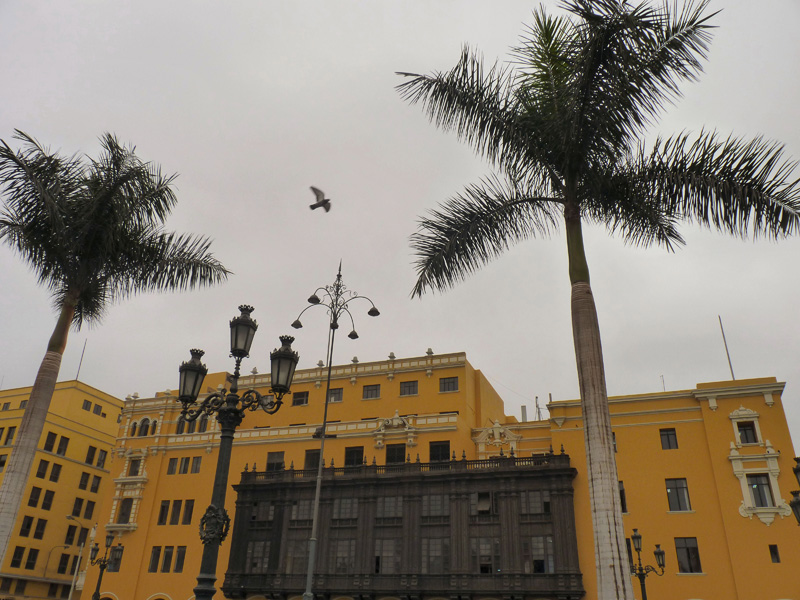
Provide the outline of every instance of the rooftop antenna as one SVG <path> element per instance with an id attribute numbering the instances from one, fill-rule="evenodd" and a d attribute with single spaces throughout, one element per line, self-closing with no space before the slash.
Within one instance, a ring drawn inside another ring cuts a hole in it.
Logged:
<path id="1" fill-rule="evenodd" d="M 76 380 L 80 379 L 79 378 L 79 374 L 81 369 L 82 363 L 84 357 L 86 346 L 87 340 L 88 342 L 88 338 L 86 338 L 84 342 L 84 344 L 76 375 Z"/>
<path id="2" fill-rule="evenodd" d="M 539 403 L 538 396 L 535 396 L 535 416 L 537 421 L 539 421 L 543 420 L 541 409 Z"/>
<path id="3" fill-rule="evenodd" d="M 666 391 L 664 378 L 663 373 L 660 377 L 662 382 L 662 387 L 664 392 Z"/>
<path id="4" fill-rule="evenodd" d="M 727 344 L 723 326 L 720 315 L 718 315 L 718 318 L 722 335 L 723 342 L 724 344 L 732 380 L 735 381 L 735 377 Z"/>

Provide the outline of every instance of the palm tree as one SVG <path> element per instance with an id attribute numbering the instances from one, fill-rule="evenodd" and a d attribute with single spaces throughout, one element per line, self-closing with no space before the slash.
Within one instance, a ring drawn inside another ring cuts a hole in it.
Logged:
<path id="1" fill-rule="evenodd" d="M 99 320 L 110 304 L 141 291 L 180 290 L 223 282 L 229 273 L 209 251 L 210 239 L 164 231 L 162 224 L 177 201 L 171 186 L 174 176 L 163 176 L 158 167 L 137 159 L 133 147 L 122 147 L 114 136 L 106 133 L 101 139 L 102 151 L 97 160 L 61 156 L 46 149 L 28 135 L 17 130 L 15 137 L 23 143 L 17 152 L 0 139 L 0 188 L 4 193 L 4 206 L 0 212 L 0 239 L 10 245 L 37 274 L 39 282 L 50 290 L 58 318 L 28 401 L 0 490 L 0 550 L 4 557 L 52 397 L 71 326 Z"/>
<path id="2" fill-rule="evenodd" d="M 399 73 L 409 79 L 397 88 L 407 101 L 422 104 L 432 122 L 444 130 L 451 130 L 489 160 L 496 172 L 423 217 L 411 241 L 418 258 L 414 296 L 451 287 L 519 241 L 554 231 L 563 219 L 568 252 L 573 336 L 583 414 L 597 576 L 597 597 L 604 600 L 633 599 L 627 563 L 599 328 L 582 238 L 583 223 L 599 224 L 637 245 L 659 244 L 670 250 L 684 242 L 676 227 L 682 220 L 741 236 L 764 234 L 775 238 L 791 234 L 800 224 L 800 186 L 790 178 L 795 165 L 782 159 L 782 146 L 759 138 L 748 142 L 708 131 L 657 140 L 648 151 L 640 139 L 646 127 L 657 118 L 665 103 L 678 96 L 680 81 L 697 79 L 711 37 L 707 1 L 689 2 L 680 10 L 668 1 L 657 7 L 648 2 L 634 5 L 622 0 L 573 0 L 562 3 L 565 16 L 551 16 L 537 9 L 510 66 L 484 69 L 480 56 L 466 47 L 453 70 L 426 75 Z"/>

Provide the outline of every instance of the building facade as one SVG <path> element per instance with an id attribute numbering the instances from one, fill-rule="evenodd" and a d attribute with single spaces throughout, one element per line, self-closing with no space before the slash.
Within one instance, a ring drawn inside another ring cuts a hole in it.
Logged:
<path id="1" fill-rule="evenodd" d="M 583 597 L 595 600 L 593 545 L 580 402 L 552 401 L 548 420 L 521 422 L 506 415 L 502 399 L 462 352 L 334 366 L 326 438 L 322 513 L 328 540 L 319 542 L 317 591 L 325 598 L 383 598 L 539 599 Z M 697 385 L 693 390 L 610 398 L 627 535 L 637 528 L 644 538 L 643 560 L 654 565 L 652 550 L 659 543 L 666 553 L 666 574 L 647 578 L 649 597 L 691 600 L 739 599 L 800 600 L 798 525 L 788 510 L 794 452 L 782 407 L 783 384 L 769 378 Z M 105 574 L 101 597 L 116 600 L 191 600 L 200 563 L 199 520 L 210 500 L 220 433 L 214 420 L 182 421 L 174 389 L 146 398 L 127 398 L 112 460 L 113 487 L 100 511 L 101 528 L 118 534 L 126 549 L 119 572 Z M 220 550 L 216 585 L 232 598 L 291 600 L 299 595 L 305 559 L 303 541 L 309 530 L 308 500 L 319 455 L 319 439 L 314 435 L 322 421 L 326 368 L 297 370 L 291 394 L 278 414 L 247 413 L 234 441 L 226 508 L 235 525 Z M 251 375 L 240 379 L 240 388 L 268 393 L 269 376 Z M 225 384 L 227 373 L 207 376 L 206 393 Z M 93 590 L 98 569 L 88 570 L 86 586 Z"/>
<path id="2" fill-rule="evenodd" d="M 79 564 L 86 559 L 93 529 L 99 518 L 99 505 L 111 487 L 110 454 L 115 445 L 122 401 L 78 381 L 67 381 L 57 383 L 43 432 L 4 562 L 0 571 L 0 598 L 69 598 L 74 583 L 78 584 Z M 0 482 L 9 459 L 31 389 L 27 387 L 0 391 Z M 79 598 L 80 591 L 72 591 L 72 599 Z"/>

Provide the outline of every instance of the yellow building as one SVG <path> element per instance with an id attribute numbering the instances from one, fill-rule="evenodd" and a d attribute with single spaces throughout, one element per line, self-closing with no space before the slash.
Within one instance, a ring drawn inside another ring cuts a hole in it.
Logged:
<path id="1" fill-rule="evenodd" d="M 654 565 L 652 550 L 656 542 L 666 551 L 667 571 L 662 578 L 651 574 L 646 581 L 651 599 L 800 599 L 800 561 L 797 524 L 785 504 L 794 479 L 791 470 L 794 453 L 782 406 L 782 385 L 773 378 L 697 385 L 694 390 L 614 398 L 610 401 L 628 536 L 636 527 L 644 537 L 643 559 Z M 594 599 L 594 561 L 580 404 L 576 401 L 552 402 L 548 420 L 521 423 L 505 414 L 503 402 L 480 371 L 471 366 L 462 352 L 334 366 L 328 432 L 324 459 L 327 468 L 405 462 L 478 461 L 500 456 L 521 458 L 565 453 L 577 474 L 573 482 L 575 528 L 585 598 Z M 112 463 L 114 485 L 100 510 L 101 529 L 118 534 L 126 549 L 119 572 L 104 575 L 101 597 L 116 600 L 190 600 L 203 550 L 198 537 L 199 520 L 210 500 L 218 446 L 218 427 L 214 420 L 183 423 L 174 389 L 146 398 L 127 398 Z M 310 469 L 317 465 L 319 442 L 314 435 L 321 423 L 327 370 L 322 367 L 297 371 L 290 395 L 277 415 L 247 412 L 234 440 L 229 486 L 239 483 L 243 472 Z M 237 542 L 229 536 L 221 545 L 216 586 L 223 585 L 231 545 Z M 240 391 L 252 387 L 266 394 L 270 376 L 254 375 L 240 378 Z M 227 373 L 216 373 L 205 378 L 206 394 L 225 384 Z M 229 488 L 225 509 L 234 518 L 237 494 Z M 85 588 L 94 589 L 98 570 L 89 569 Z M 500 587 L 482 598 L 500 598 L 505 595 Z M 500 506 L 515 506 L 503 490 Z M 546 572 L 554 572 L 551 558 L 543 562 Z M 529 593 L 523 600 L 540 600 Z M 387 595 L 366 594 L 377 599 Z"/>
<path id="2" fill-rule="evenodd" d="M 98 520 L 100 501 L 112 486 L 110 471 L 110 453 L 115 443 L 122 401 L 78 381 L 65 381 L 57 384 L 38 449 L 3 565 L 0 571 L 0 598 L 68 598 L 78 564 L 82 545 L 89 546 L 91 529 Z M 27 387 L 0 391 L 0 478 L 13 448 L 15 439 L 31 389 Z M 80 593 L 72 593 L 72 599 L 78 598 Z M 89 551 L 83 551 L 84 561 Z"/>

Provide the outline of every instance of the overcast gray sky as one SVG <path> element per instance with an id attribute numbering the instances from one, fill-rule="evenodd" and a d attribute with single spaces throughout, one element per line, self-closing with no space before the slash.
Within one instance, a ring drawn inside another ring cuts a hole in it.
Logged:
<path id="1" fill-rule="evenodd" d="M 434 1 L 48 2 L 0 2 L 0 77 L 4 91 L 0 109 L 0 137 L 9 141 L 17 127 L 65 153 L 97 154 L 99 136 L 107 130 L 136 145 L 139 156 L 177 174 L 178 206 L 167 227 L 212 236 L 217 257 L 236 274 L 222 287 L 181 294 L 143 295 L 111 308 L 101 326 L 71 334 L 60 377 L 74 379 L 86 340 L 80 379 L 114 395 L 151 394 L 177 385 L 177 368 L 192 346 L 203 348 L 211 371 L 228 369 L 228 322 L 242 302 L 253 304 L 260 327 L 246 369 L 268 370 L 268 355 L 317 287 L 333 281 L 340 258 L 347 286 L 373 299 L 383 315 L 373 320 L 356 306 L 358 341 L 339 337 L 334 362 L 420 355 L 430 346 L 435 352 L 465 351 L 505 399 L 509 415 L 535 400 L 576 398 L 578 394 L 569 312 L 569 289 L 563 233 L 522 244 L 452 291 L 414 301 L 408 297 L 415 278 L 408 241 L 419 216 L 489 172 L 489 167 L 456 139 L 429 124 L 421 109 L 404 103 L 393 88 L 401 81 L 394 71 L 428 72 L 453 67 L 465 42 L 480 49 L 488 61 L 507 58 L 537 2 Z M 800 239 L 743 241 L 685 226 L 686 247 L 675 254 L 632 248 L 592 227 L 585 233 L 602 334 L 610 394 L 647 393 L 666 389 L 690 389 L 697 383 L 731 378 L 716 316 L 722 315 L 736 378 L 774 376 L 787 383 L 784 399 L 795 439 L 800 433 L 800 326 L 798 319 Z M 788 153 L 799 159 L 798 76 L 800 4 L 795 0 L 712 0 L 711 9 L 722 9 L 704 76 L 699 83 L 684 86 L 685 95 L 652 130 L 652 134 L 711 128 L 744 136 L 762 135 L 785 142 Z M 31 385 L 56 319 L 47 293 L 7 247 L 0 248 L 0 386 L 7 388 Z M 295 343 L 304 369 L 325 357 L 326 318 L 321 310 L 308 312 Z M 333 198 L 332 212 L 309 211 L 312 184 Z"/>

